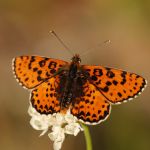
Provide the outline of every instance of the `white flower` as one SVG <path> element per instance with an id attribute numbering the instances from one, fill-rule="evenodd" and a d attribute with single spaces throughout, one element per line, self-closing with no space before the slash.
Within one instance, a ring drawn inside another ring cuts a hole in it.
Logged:
<path id="1" fill-rule="evenodd" d="M 58 150 L 61 149 L 62 144 L 65 138 L 65 135 L 63 127 L 62 129 L 61 126 L 53 126 L 52 128 L 52 132 L 48 134 L 49 138 L 53 141 L 54 141 L 54 150 Z"/>
<path id="2" fill-rule="evenodd" d="M 37 130 L 41 130 L 43 132 L 39 135 L 41 136 L 45 134 L 50 128 L 52 132 L 48 133 L 49 138 L 54 142 L 53 146 L 54 150 L 60 150 L 62 146 L 62 144 L 65 139 L 65 134 L 68 134 L 76 136 L 80 131 L 83 131 L 82 127 L 80 125 L 77 121 L 76 117 L 75 117 L 71 114 L 70 113 L 69 109 L 66 114 L 57 113 L 52 115 L 51 114 L 47 115 L 41 114 L 36 111 L 32 106 L 31 103 L 28 110 L 29 115 L 32 117 L 30 121 L 31 126 L 35 129 Z"/>
<path id="3" fill-rule="evenodd" d="M 67 134 L 71 134 L 75 136 L 81 131 L 83 131 L 83 130 L 79 124 L 80 123 L 71 123 L 65 126 L 65 133 Z"/>

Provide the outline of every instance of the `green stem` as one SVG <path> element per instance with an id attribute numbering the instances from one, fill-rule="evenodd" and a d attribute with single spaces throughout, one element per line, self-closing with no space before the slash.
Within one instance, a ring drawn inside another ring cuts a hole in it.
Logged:
<path id="1" fill-rule="evenodd" d="M 87 150 L 92 150 L 92 141 L 90 133 L 88 126 L 87 126 L 83 124 L 82 123 L 83 130 L 84 128 L 84 133 L 86 142 L 86 146 Z"/>

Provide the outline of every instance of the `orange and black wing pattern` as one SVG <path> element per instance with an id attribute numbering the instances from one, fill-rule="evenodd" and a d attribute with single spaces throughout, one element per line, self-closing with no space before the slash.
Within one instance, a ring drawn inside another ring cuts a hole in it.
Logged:
<path id="1" fill-rule="evenodd" d="M 83 89 L 83 91 L 84 95 L 75 99 L 74 98 L 73 104 L 71 109 L 71 113 L 75 116 L 82 122 L 86 124 L 94 125 L 99 123 L 103 121 L 109 116 L 111 108 L 109 107 L 111 107 L 109 103 L 105 97 L 97 90 L 95 86 L 88 81 L 84 84 Z"/>
<path id="2" fill-rule="evenodd" d="M 34 108 L 41 114 L 53 114 L 59 112 L 64 113 L 70 108 L 70 112 L 80 120 L 86 124 L 97 124 L 105 120 L 109 116 L 111 108 L 111 104 L 118 104 L 134 98 L 143 91 L 146 85 L 146 80 L 142 77 L 134 73 L 130 73 L 125 71 L 99 66 L 92 66 L 84 65 L 80 66 L 76 64 L 79 59 L 76 55 L 74 61 L 70 64 L 66 62 L 61 60 L 43 57 L 37 56 L 22 56 L 14 58 L 13 63 L 13 70 L 17 80 L 24 88 L 31 89 L 31 103 Z"/>
<path id="3" fill-rule="evenodd" d="M 44 57 L 36 56 L 21 56 L 13 59 L 13 70 L 16 78 L 20 84 L 24 87 L 28 89 L 31 89 L 37 86 L 43 82 L 48 79 L 56 73 L 57 73 L 58 69 L 67 64 L 67 62 L 61 60 L 48 58 Z"/>
<path id="4" fill-rule="evenodd" d="M 56 90 L 58 86 L 58 77 L 52 77 L 35 88 L 33 90 L 31 93 L 31 103 L 34 108 L 41 114 L 53 114 L 59 112 L 60 112 L 60 101 L 57 99 L 58 95 L 57 91 Z"/>
<path id="5" fill-rule="evenodd" d="M 146 80 L 142 77 L 134 73 L 130 73 L 125 71 L 99 66 L 91 66 L 83 65 L 83 70 L 86 71 L 87 75 L 89 76 L 89 80 L 101 93 L 106 99 L 112 103 L 117 104 L 130 100 L 134 98 L 141 93 L 144 89 L 146 85 Z"/>

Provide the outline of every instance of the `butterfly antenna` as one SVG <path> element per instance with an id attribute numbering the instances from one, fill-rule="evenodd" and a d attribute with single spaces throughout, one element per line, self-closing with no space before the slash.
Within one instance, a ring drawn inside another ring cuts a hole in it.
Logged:
<path id="1" fill-rule="evenodd" d="M 97 45 L 96 47 L 92 48 L 87 49 L 84 53 L 81 54 L 81 56 L 83 56 L 87 54 L 92 50 L 97 48 L 98 47 L 100 47 L 104 45 L 105 44 L 111 43 L 110 42 L 110 40 L 105 40 L 107 41 L 104 41 Z"/>
<path id="2" fill-rule="evenodd" d="M 56 33 L 54 30 L 51 30 L 50 33 L 51 34 L 56 37 L 57 40 L 63 45 L 65 49 L 71 53 L 73 56 L 73 53 L 70 49 L 62 40 Z"/>

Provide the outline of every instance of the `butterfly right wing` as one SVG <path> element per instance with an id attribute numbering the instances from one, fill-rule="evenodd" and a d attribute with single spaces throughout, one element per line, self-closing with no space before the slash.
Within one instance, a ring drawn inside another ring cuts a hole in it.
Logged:
<path id="1" fill-rule="evenodd" d="M 36 56 L 21 56 L 13 59 L 13 70 L 16 78 L 19 83 L 24 87 L 28 89 L 31 89 L 42 83 L 42 82 L 46 80 L 52 76 L 58 71 L 58 69 L 67 64 L 67 62 L 61 60 L 48 58 L 44 57 Z"/>
<path id="2" fill-rule="evenodd" d="M 83 90 L 83 95 L 80 97 L 75 98 L 73 101 L 72 107 L 71 109 L 71 113 L 75 116 L 82 122 L 86 124 L 88 124 L 93 125 L 98 124 L 103 121 L 108 117 L 110 113 L 111 107 L 109 103 L 105 97 L 98 91 L 94 85 L 89 83 L 89 81 L 87 81 L 83 86 L 81 90 Z"/>
<path id="3" fill-rule="evenodd" d="M 97 88 L 107 99 L 109 101 L 115 104 L 116 103 L 118 104 L 124 101 L 130 100 L 134 98 L 143 91 L 146 85 L 146 80 L 142 77 L 134 73 L 131 73 L 117 69 L 110 68 L 99 66 L 92 66 L 84 65 L 82 66 L 84 70 L 84 72 L 85 70 L 89 77 L 89 79 Z"/>

